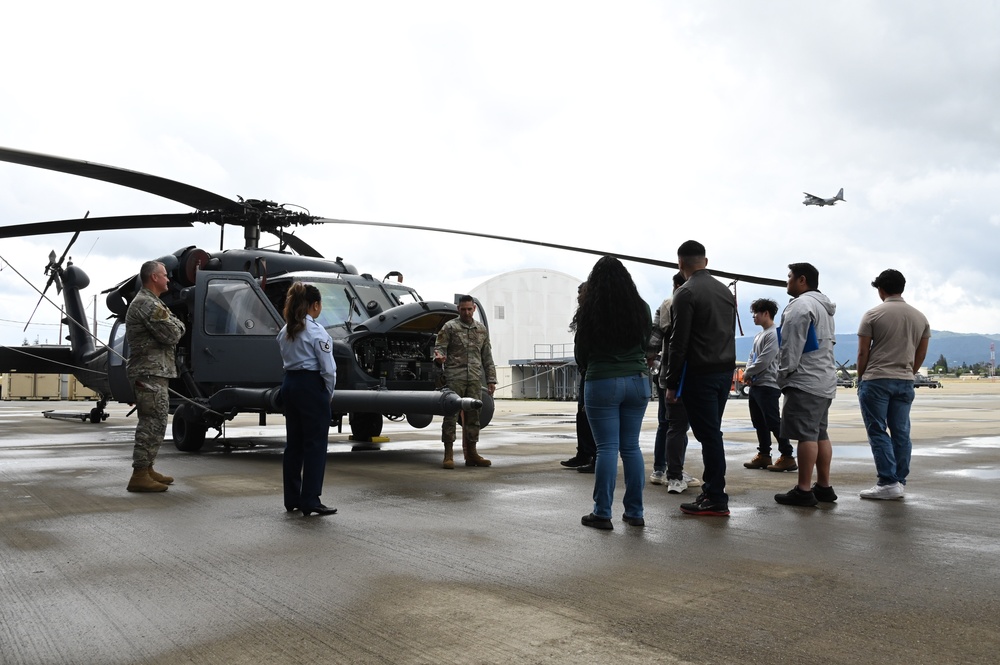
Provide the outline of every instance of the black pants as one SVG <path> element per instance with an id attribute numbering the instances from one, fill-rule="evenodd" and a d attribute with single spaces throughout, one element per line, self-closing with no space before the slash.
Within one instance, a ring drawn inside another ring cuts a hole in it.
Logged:
<path id="1" fill-rule="evenodd" d="M 778 448 L 781 455 L 786 456 L 793 456 L 793 448 L 788 438 L 781 438 L 780 433 L 780 415 L 779 404 L 780 392 L 778 388 L 763 386 L 751 386 L 749 397 L 749 410 L 752 423 L 756 431 L 758 442 L 758 452 L 767 457 L 771 457 L 771 435 L 773 434 L 778 443 Z"/>
<path id="2" fill-rule="evenodd" d="M 576 416 L 577 450 L 576 456 L 578 460 L 589 460 L 593 461 L 596 457 L 596 444 L 585 409 L 584 396 L 584 390 L 585 380 L 583 375 L 581 375 L 578 397 L 578 410 Z"/>
<path id="3" fill-rule="evenodd" d="M 702 490 L 713 502 L 724 505 L 728 504 L 728 496 L 725 492 L 725 481 L 726 463 L 721 424 L 724 411 L 727 404 L 732 380 L 732 371 L 718 373 L 700 374 L 689 373 L 686 377 L 681 398 L 687 411 L 690 426 L 695 437 L 701 444 L 704 467 L 703 484 Z"/>
<path id="4" fill-rule="evenodd" d="M 286 371 L 281 390 L 286 427 L 286 445 L 283 457 L 284 506 L 311 510 L 320 504 L 326 463 L 329 428 L 331 419 L 330 398 L 324 380 L 318 371 Z"/>

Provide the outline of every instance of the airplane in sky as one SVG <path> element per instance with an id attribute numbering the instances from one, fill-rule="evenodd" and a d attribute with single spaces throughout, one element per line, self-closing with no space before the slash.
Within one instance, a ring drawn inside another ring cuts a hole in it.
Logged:
<path id="1" fill-rule="evenodd" d="M 835 205 L 837 201 L 844 201 L 843 195 L 844 191 L 842 187 L 837 195 L 831 198 L 823 198 L 804 192 L 806 197 L 802 205 L 832 206 Z"/>

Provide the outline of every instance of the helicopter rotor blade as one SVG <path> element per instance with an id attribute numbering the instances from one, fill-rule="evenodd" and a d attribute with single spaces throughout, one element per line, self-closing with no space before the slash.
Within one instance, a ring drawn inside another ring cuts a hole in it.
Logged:
<path id="1" fill-rule="evenodd" d="M 278 233 L 273 230 L 269 230 L 272 234 L 276 235 L 283 244 L 291 248 L 300 255 L 305 256 L 319 258 L 323 258 L 322 254 L 302 239 L 292 234 L 286 233 Z"/>
<path id="2" fill-rule="evenodd" d="M 30 325 L 35 313 L 36 313 L 39 306 L 45 296 L 45 293 L 52 282 L 51 276 L 37 302 L 22 331 L 25 332 Z"/>
<path id="3" fill-rule="evenodd" d="M 80 231 L 76 231 L 67 245 L 62 255 L 56 263 L 55 252 L 50 250 L 49 258 L 49 262 L 45 268 L 45 271 L 49 276 L 45 286 L 41 292 L 40 297 L 27 321 L 23 331 L 26 331 L 32 320 L 38 308 L 50 286 L 55 283 L 57 288 L 57 292 L 61 293 L 62 289 L 62 285 L 60 276 L 63 262 L 72 246 L 80 235 Z M 89 210 L 84 217 L 89 218 Z"/>
<path id="4" fill-rule="evenodd" d="M 601 256 L 611 256 L 621 260 L 674 269 L 679 268 L 676 263 L 643 257 L 622 254 L 601 250 L 597 250 L 545 242 L 460 230 L 404 224 L 316 218 L 314 223 L 337 224 L 397 228 L 445 233 L 527 244 Z M 762 285 L 783 287 L 787 285 L 786 281 L 722 271 L 712 268 L 711 273 L 716 276 Z"/>
<path id="5" fill-rule="evenodd" d="M 227 208 L 241 205 L 231 199 L 196 187 L 157 176 L 106 165 L 8 148 L 0 146 L 0 161 L 18 164 L 85 177 L 127 187 L 169 199 L 200 210 Z"/>
<path id="6" fill-rule="evenodd" d="M 77 230 L 72 237 L 62 255 L 59 259 L 57 265 L 61 266 L 63 262 L 71 248 L 78 238 L 80 234 L 80 230 Z M 84 218 L 85 220 L 89 215 L 89 210 L 87 214 Z"/>
<path id="7" fill-rule="evenodd" d="M 194 213 L 135 215 L 75 219 L 2 226 L 0 226 L 0 238 L 25 237 L 31 236 L 73 232 L 143 228 L 191 227 L 193 221 L 197 221 Z"/>

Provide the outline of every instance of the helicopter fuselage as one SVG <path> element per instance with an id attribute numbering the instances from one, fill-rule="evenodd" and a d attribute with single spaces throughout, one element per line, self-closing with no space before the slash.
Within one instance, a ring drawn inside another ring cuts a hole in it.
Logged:
<path id="1" fill-rule="evenodd" d="M 439 371 L 431 357 L 437 330 L 458 315 L 454 303 L 425 301 L 409 286 L 360 275 L 350 264 L 262 249 L 228 250 L 212 254 L 190 246 L 159 259 L 167 269 L 171 287 L 160 299 L 188 328 L 177 347 L 178 378 L 171 381 L 174 442 L 180 450 L 200 450 L 207 428 L 217 427 L 240 412 L 281 412 L 279 387 L 284 373 L 276 337 L 284 322 L 282 314 L 287 289 L 297 280 L 317 285 L 325 303 L 319 321 L 333 337 L 338 377 L 332 405 L 334 416 L 332 424 L 342 427 L 342 417 L 348 414 L 353 438 L 367 441 L 381 433 L 383 417 L 405 418 L 413 427 L 426 427 L 434 416 L 475 406 L 439 390 Z M 99 348 L 82 323 L 86 321 L 80 291 L 90 283 L 84 271 L 71 263 L 61 272 L 75 375 L 106 400 L 134 403 L 133 389 L 127 374 L 128 345 L 125 335 L 124 313 L 141 286 L 136 276 L 107 291 L 107 304 L 115 317 L 108 345 Z M 483 416 L 488 420 L 493 408 L 490 400 Z"/>

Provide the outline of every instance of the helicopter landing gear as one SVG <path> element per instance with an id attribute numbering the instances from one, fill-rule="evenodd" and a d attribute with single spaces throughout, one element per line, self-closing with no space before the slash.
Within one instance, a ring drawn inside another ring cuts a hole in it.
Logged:
<path id="1" fill-rule="evenodd" d="M 378 413 L 368 412 L 356 412 L 349 415 L 349 422 L 353 440 L 362 442 L 366 441 L 370 442 L 374 437 L 378 437 L 381 433 L 383 424 L 382 415 Z"/>
<path id="2" fill-rule="evenodd" d="M 175 446 L 178 450 L 185 452 L 198 452 L 203 446 L 206 438 L 207 426 L 199 420 L 195 412 L 188 404 L 181 404 L 175 411 L 172 421 L 172 435 Z"/>
<path id="3" fill-rule="evenodd" d="M 99 424 L 108 418 L 108 414 L 104 409 L 108 402 L 102 398 L 89 413 L 89 419 L 92 424 Z"/>

